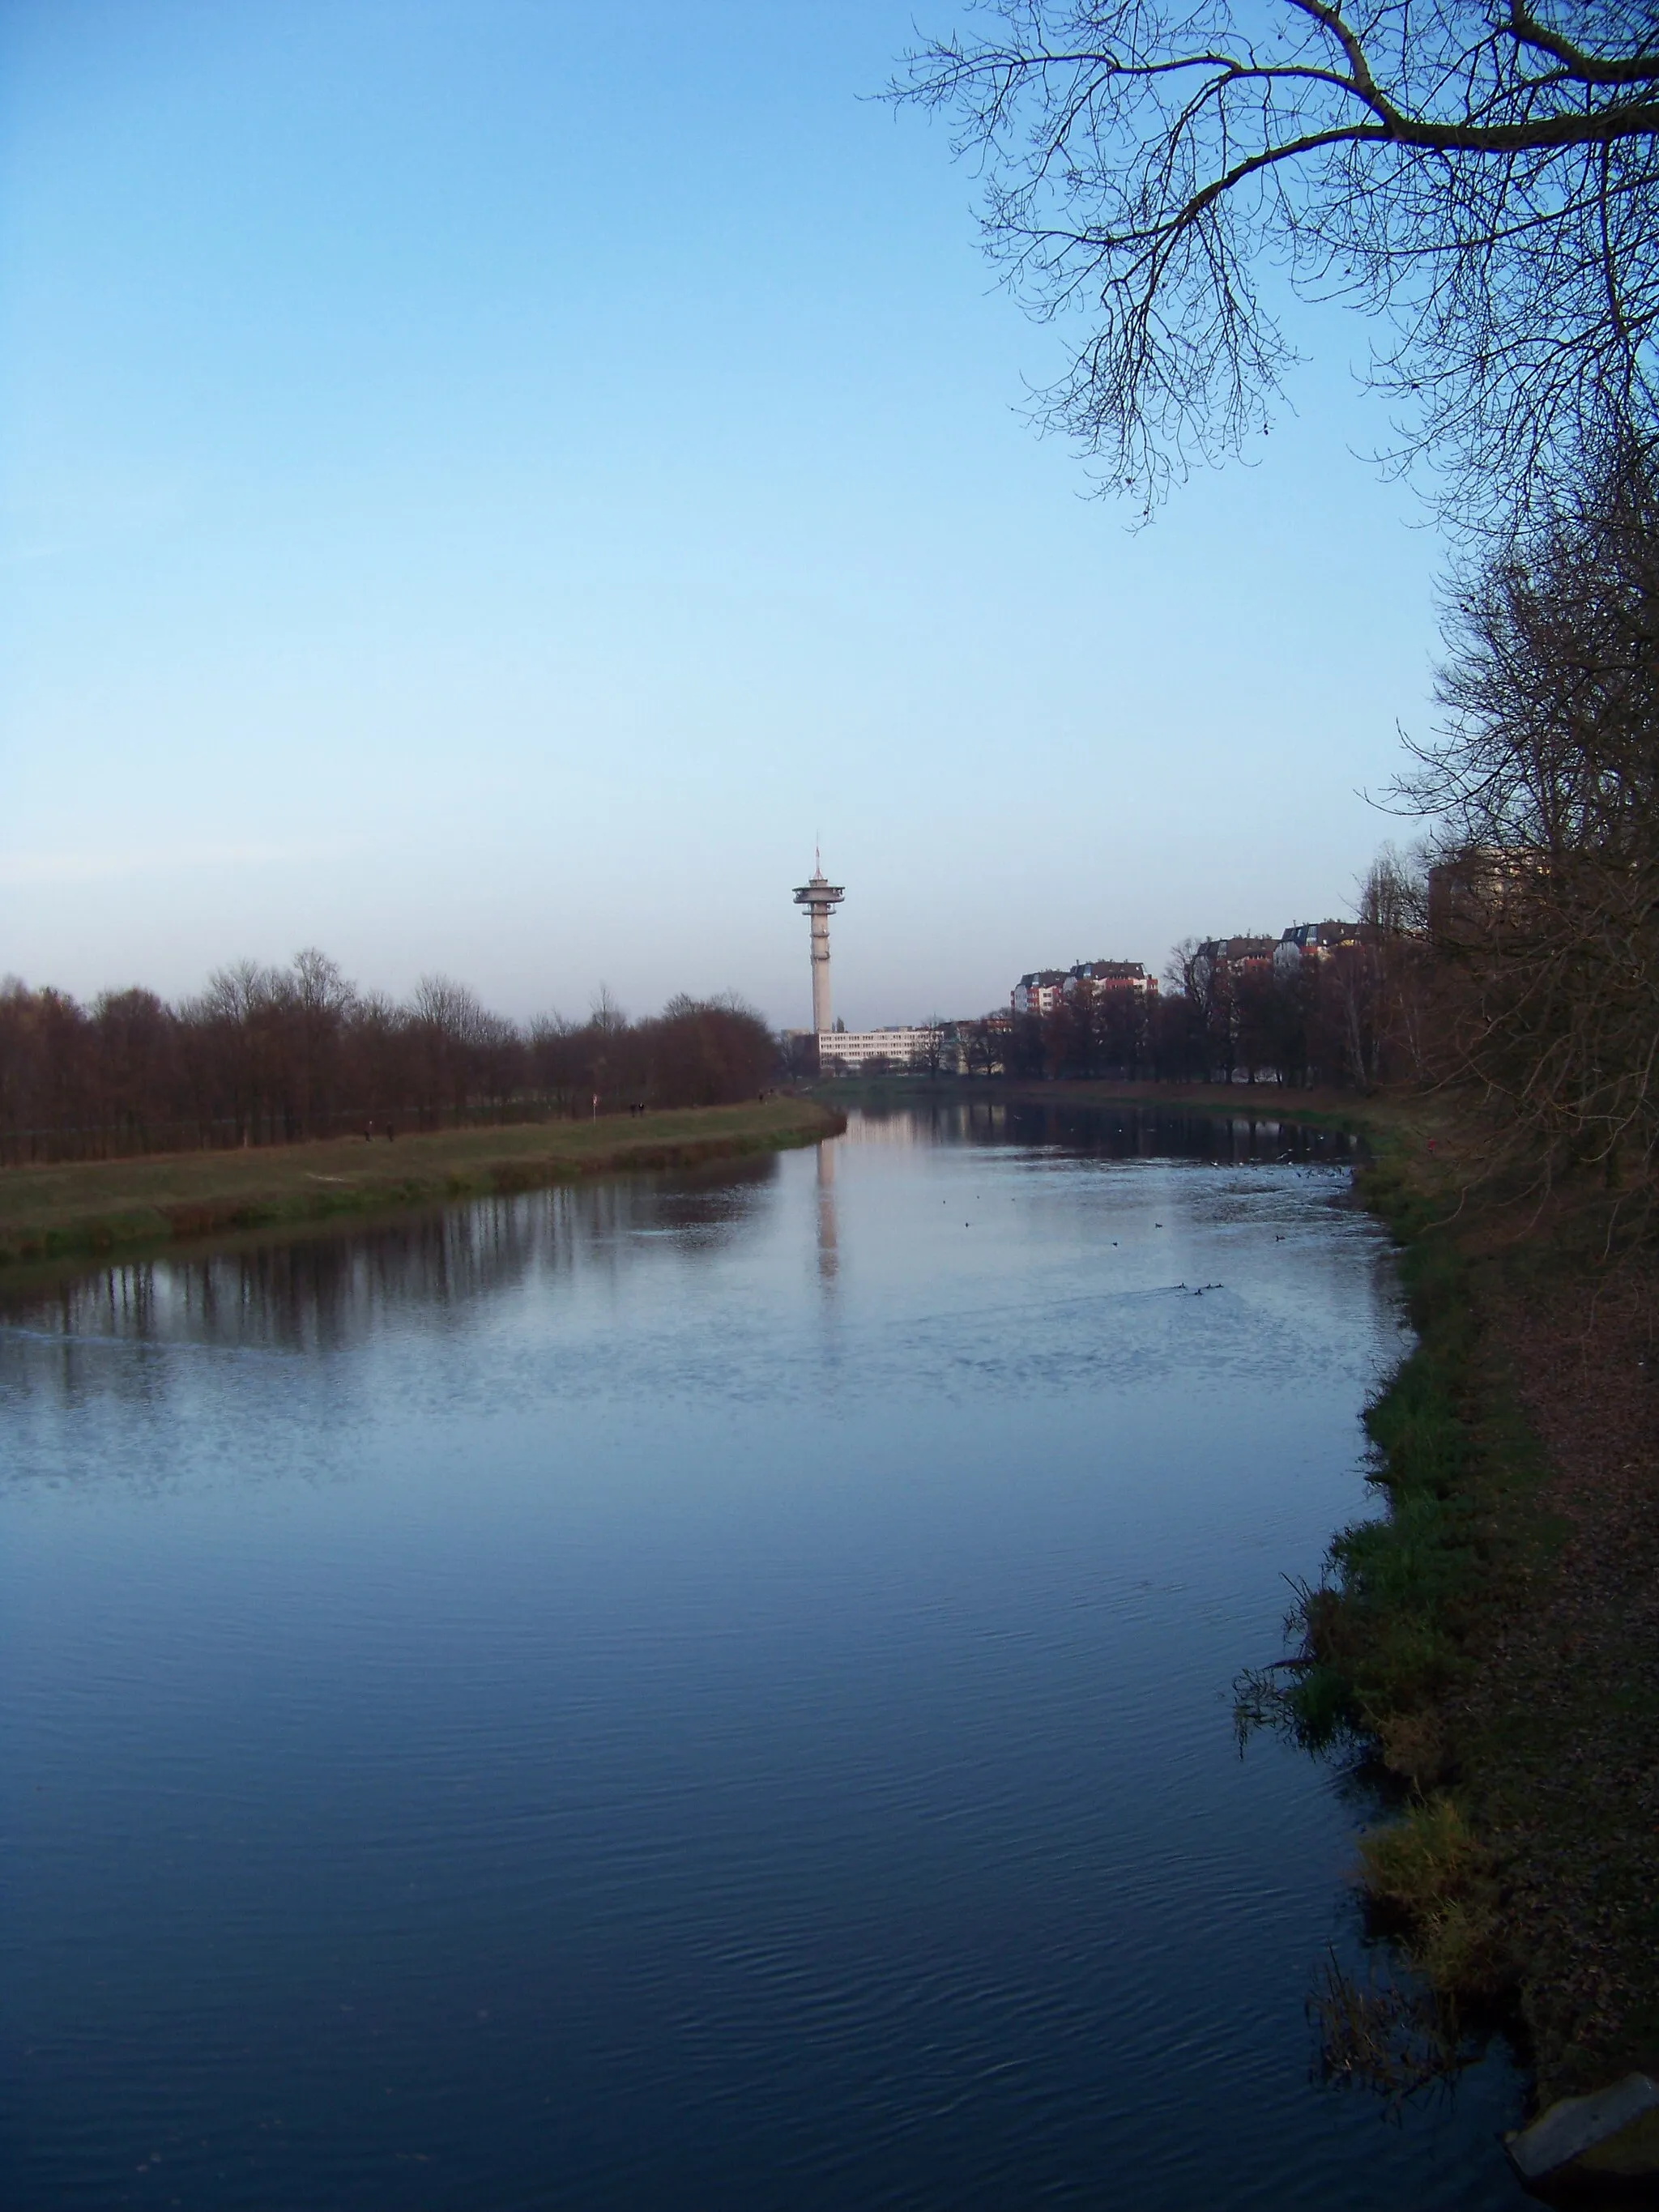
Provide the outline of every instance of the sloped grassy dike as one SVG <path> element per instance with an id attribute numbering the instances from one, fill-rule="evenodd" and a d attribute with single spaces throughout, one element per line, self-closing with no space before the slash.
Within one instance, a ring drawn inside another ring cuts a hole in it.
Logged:
<path id="1" fill-rule="evenodd" d="M 1318 1586 L 1301 1589 L 1286 1625 L 1294 1656 L 1238 1682 L 1240 1727 L 1278 1726 L 1311 1750 L 1357 1746 L 1388 1769 L 1401 1788 L 1400 1810 L 1361 1838 L 1361 1872 L 1373 1912 L 1434 1993 L 1443 2060 L 1471 2022 L 1504 2015 L 1530 2046 L 1541 2102 L 1659 2059 L 1659 1930 L 1652 1882 L 1659 1825 L 1652 1753 L 1659 1723 L 1651 1562 L 1659 1559 L 1659 1496 L 1644 1408 L 1621 1430 L 1624 1481 L 1613 1485 L 1576 1461 L 1598 1360 L 1641 1364 L 1617 1330 L 1597 1329 L 1594 1270 L 1559 1222 L 1492 1235 L 1492 1212 L 1468 1204 L 1455 1173 L 1402 1125 L 1373 1131 L 1376 1156 L 1358 1177 L 1358 1194 L 1395 1232 L 1416 1346 L 1364 1414 L 1386 1511 L 1337 1535 Z M 1553 1388 L 1562 1419 L 1540 1420 Z"/>
<path id="2" fill-rule="evenodd" d="M 787 1094 L 733 1105 L 667 1109 L 581 1121 L 541 1120 L 402 1135 L 394 1144 L 342 1138 L 235 1151 L 212 1151 L 0 1170 L 0 1270 L 143 1252 L 173 1240 L 297 1227 L 336 1217 L 459 1199 L 512 1194 L 551 1184 L 599 1176 L 675 1169 L 818 1142 L 845 1127 L 844 1115 Z"/>

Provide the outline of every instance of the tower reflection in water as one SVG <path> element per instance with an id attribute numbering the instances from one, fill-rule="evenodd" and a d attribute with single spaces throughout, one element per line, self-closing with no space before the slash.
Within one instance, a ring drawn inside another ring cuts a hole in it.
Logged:
<path id="1" fill-rule="evenodd" d="M 834 1282 L 838 1271 L 838 1229 L 835 1187 L 836 1147 L 834 1141 L 820 1143 L 817 1147 L 817 1247 L 819 1279 L 827 1285 Z"/>

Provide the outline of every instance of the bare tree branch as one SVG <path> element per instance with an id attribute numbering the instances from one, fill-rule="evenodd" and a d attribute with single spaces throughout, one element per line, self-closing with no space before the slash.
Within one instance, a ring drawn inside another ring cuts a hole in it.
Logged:
<path id="1" fill-rule="evenodd" d="M 982 170 L 984 244 L 1023 305 L 1039 319 L 1082 323 L 1067 372 L 1038 399 L 1038 421 L 1073 438 L 1098 465 L 1103 487 L 1136 494 L 1149 510 L 1193 465 L 1234 456 L 1265 428 L 1293 355 L 1251 273 L 1277 264 L 1304 297 L 1342 300 L 1380 319 L 1373 377 L 1397 401 L 1395 463 L 1432 460 L 1449 520 L 1476 526 L 1655 434 L 1659 264 L 1659 21 L 1651 0 L 1559 0 L 1540 13 L 1522 0 L 1494 15 L 1472 0 L 1289 0 L 1273 12 L 1232 0 L 995 0 L 977 10 L 988 35 L 939 39 L 907 55 L 890 96 L 952 117 L 955 150 Z"/>

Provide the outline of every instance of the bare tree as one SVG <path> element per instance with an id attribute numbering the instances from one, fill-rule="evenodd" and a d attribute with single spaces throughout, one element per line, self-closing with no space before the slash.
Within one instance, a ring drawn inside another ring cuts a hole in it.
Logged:
<path id="1" fill-rule="evenodd" d="M 1430 878 L 1431 933 L 1451 975 L 1445 1071 L 1474 1085 L 1546 1166 L 1599 1161 L 1615 1179 L 1625 1164 L 1659 1164 L 1659 487 L 1650 469 L 1632 465 L 1569 498 L 1467 583 L 1454 608 L 1451 656 L 1440 682 L 1449 725 L 1438 743 L 1421 748 L 1402 795 L 1441 823 L 1443 851 Z"/>
<path id="2" fill-rule="evenodd" d="M 284 1059 L 293 1086 L 300 1131 L 325 1126 L 338 1096 L 342 1035 L 355 1006 L 356 989 L 331 957 L 314 947 L 306 947 L 295 956 L 284 994 L 292 1033 Z"/>
<path id="3" fill-rule="evenodd" d="M 988 1015 L 967 1024 L 962 1030 L 965 1073 L 970 1077 L 976 1072 L 988 1079 L 1006 1065 L 1006 1029 Z"/>
<path id="4" fill-rule="evenodd" d="M 1358 1052 L 1352 1074 L 1361 1084 L 1397 1078 L 1419 1082 L 1427 1075 L 1434 1012 L 1434 985 L 1427 929 L 1427 850 L 1407 855 L 1385 843 L 1359 887 L 1358 923 L 1352 963 L 1364 974 L 1370 1035 Z"/>
<path id="5" fill-rule="evenodd" d="M 702 1105 L 726 1103 L 756 1094 L 766 1083 L 776 1065 L 777 1044 L 762 1018 L 736 994 L 705 1001 L 678 994 L 669 1000 L 657 1020 L 639 1024 L 634 1034 L 636 1057 L 643 1074 L 642 1091 L 659 1104 Z"/>
<path id="6" fill-rule="evenodd" d="M 984 243 L 1018 299 L 1039 319 L 1082 319 L 1067 371 L 1037 401 L 1038 419 L 1079 441 L 1109 487 L 1153 506 L 1192 465 L 1237 455 L 1265 433 L 1293 353 L 1261 281 L 1263 266 L 1278 267 L 1302 297 L 1342 301 L 1381 319 L 1372 375 L 1398 402 L 1396 460 L 1432 456 L 1443 513 L 1460 526 L 1498 515 L 1630 438 L 1655 435 L 1655 335 L 1659 316 L 1659 31 L 1650 0 L 1291 0 L 1268 10 L 1238 0 L 990 0 L 983 36 L 937 38 L 906 55 L 890 96 L 950 115 L 957 150 L 982 169 Z"/>
<path id="7" fill-rule="evenodd" d="M 168 1118 L 169 1094 L 177 1087 L 177 1019 L 154 993 L 134 988 L 119 992 L 100 994 L 91 1012 L 96 1034 L 98 1071 L 96 1115 L 112 1143 L 128 1152 L 148 1149 L 148 1129 Z"/>
<path id="8" fill-rule="evenodd" d="M 435 1118 L 447 1108 L 459 1122 L 464 1117 L 481 1056 L 495 1042 L 492 1018 L 468 987 L 440 974 L 420 977 L 412 1002 L 412 1025 L 421 1042 L 425 1066 L 422 1107 Z"/>
<path id="9" fill-rule="evenodd" d="M 245 958 L 212 973 L 200 997 L 182 1008 L 198 1097 L 198 1117 L 204 1120 L 230 1119 L 237 1142 L 258 1142 L 270 1123 L 272 1054 L 267 1016 L 282 984 L 276 973 Z"/>
<path id="10" fill-rule="evenodd" d="M 607 983 L 601 981 L 591 1003 L 590 1024 L 602 1037 L 620 1035 L 627 1027 L 628 1017 L 613 996 Z M 670 1002 L 671 1008 L 678 1006 L 689 1006 L 696 1003 L 683 994 L 678 994 L 677 998 Z"/>

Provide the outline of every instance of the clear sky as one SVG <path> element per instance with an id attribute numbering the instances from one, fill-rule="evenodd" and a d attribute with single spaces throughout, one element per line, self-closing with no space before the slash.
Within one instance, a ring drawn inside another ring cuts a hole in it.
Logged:
<path id="1" fill-rule="evenodd" d="M 678 991 L 740 990 L 779 1023 L 808 1019 L 806 921 L 790 902 L 821 836 L 826 870 L 848 890 L 833 935 L 836 1008 L 852 1025 L 984 1010 L 1027 968 L 1103 955 L 1163 964 L 1172 941 L 1352 911 L 1355 878 L 1395 824 L 1364 803 L 1399 764 L 1397 727 L 1427 728 L 1438 545 L 1408 495 L 1355 457 L 1383 434 L 1352 377 L 1367 333 L 1336 313 L 1302 325 L 1314 356 L 1254 468 L 1204 477 L 1139 535 L 1018 413 L 1023 389 L 1053 373 L 1058 339 L 1024 320 L 978 254 L 970 175 L 951 163 L 943 128 L 872 100 L 912 33 L 960 20 L 949 0 L 0 0 L 0 969 L 86 994 L 136 981 L 181 994 L 222 962 L 322 945 L 359 981 L 401 993 L 431 969 L 459 975 L 505 1012 L 584 1012 L 601 980 L 635 1013 Z"/>

